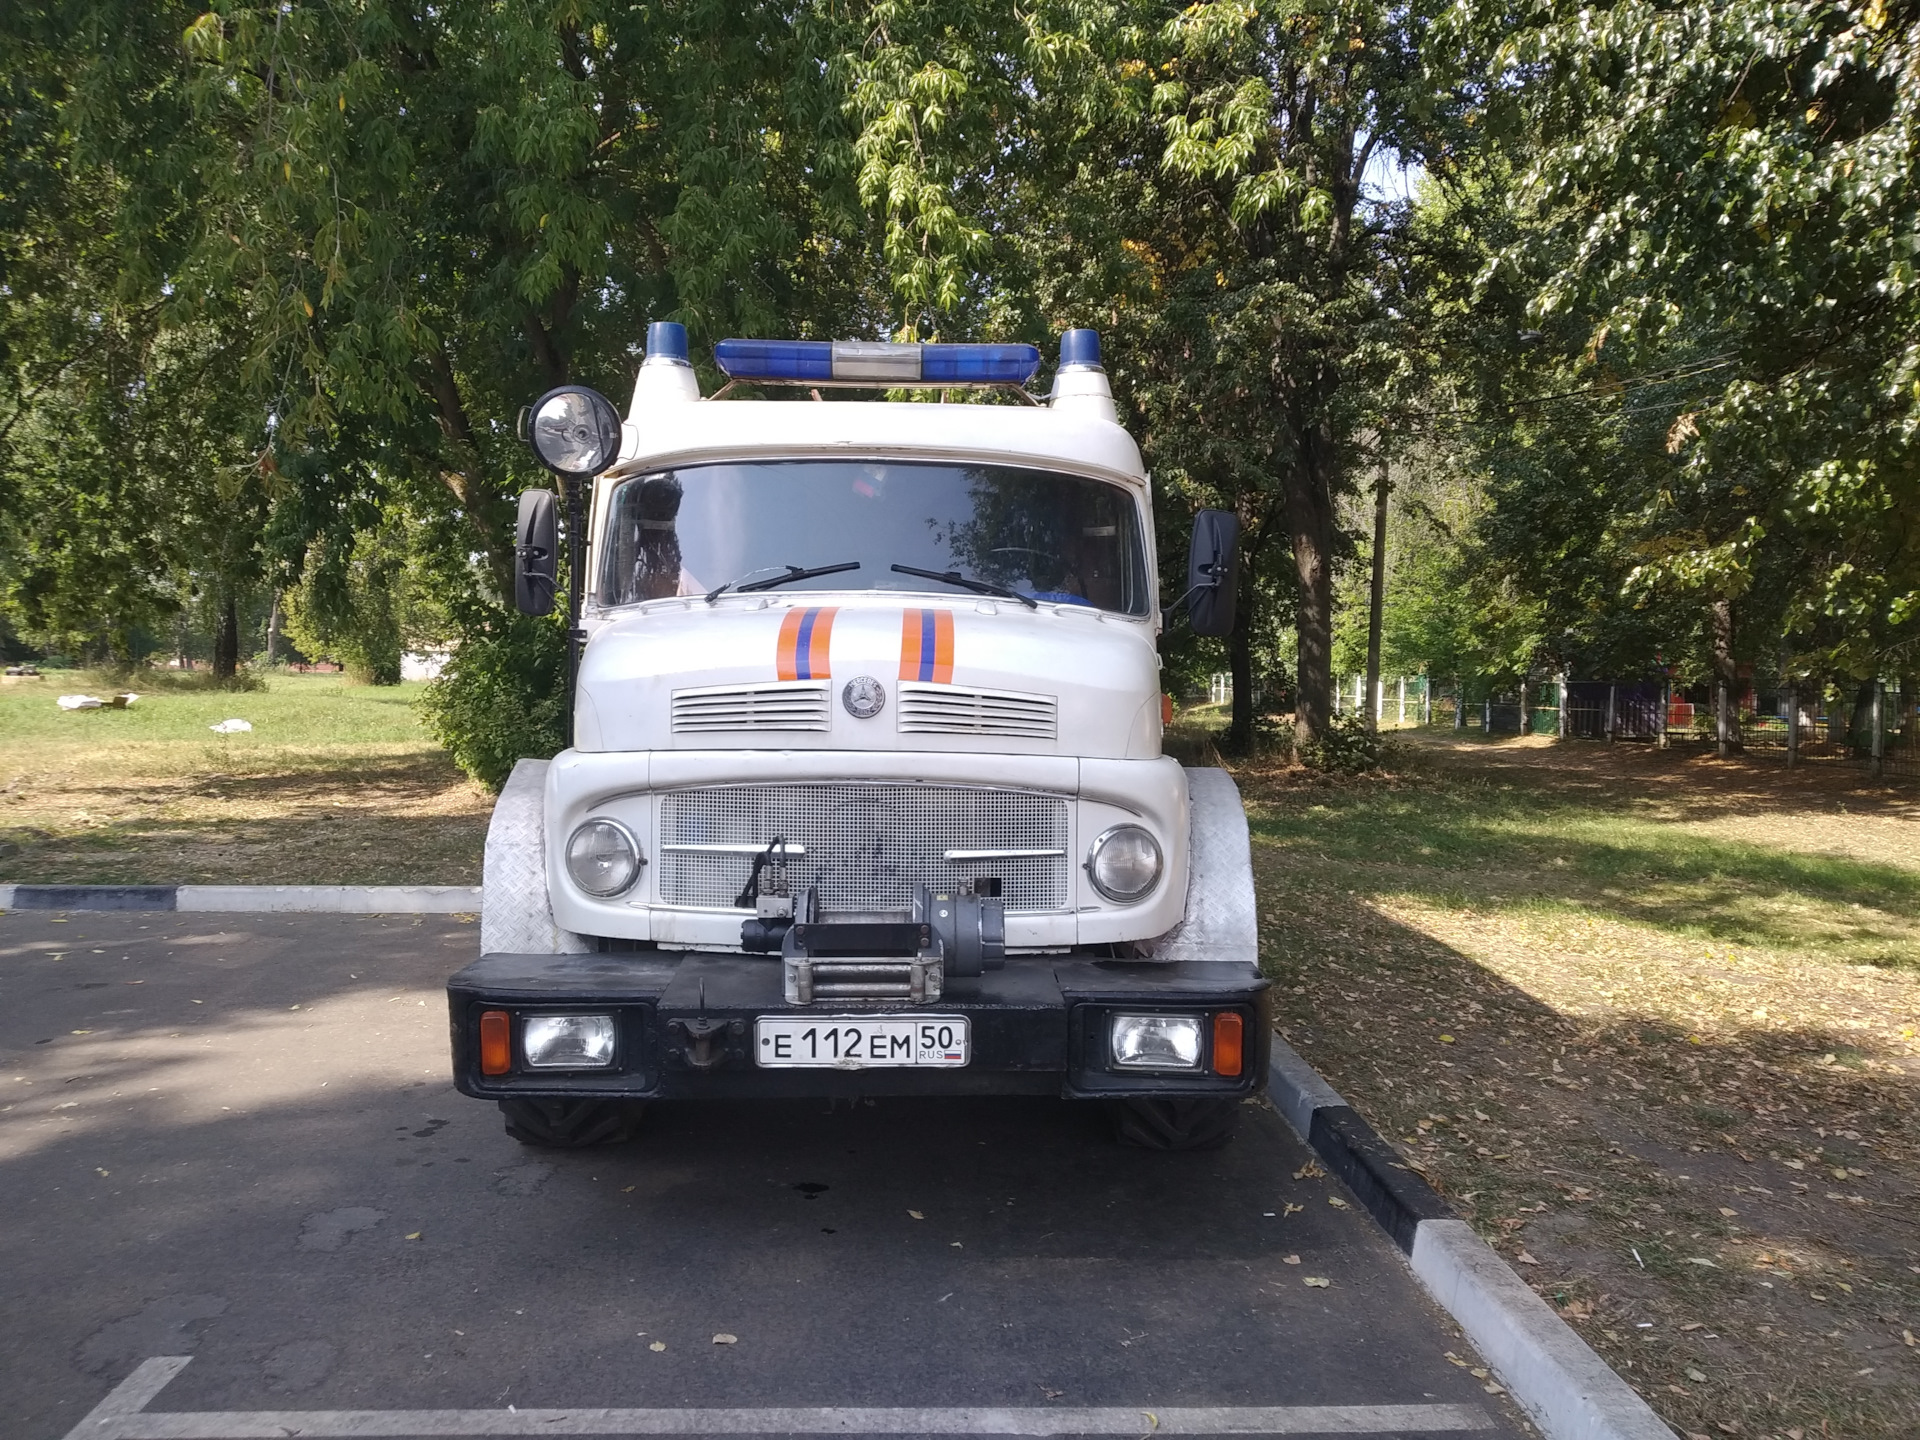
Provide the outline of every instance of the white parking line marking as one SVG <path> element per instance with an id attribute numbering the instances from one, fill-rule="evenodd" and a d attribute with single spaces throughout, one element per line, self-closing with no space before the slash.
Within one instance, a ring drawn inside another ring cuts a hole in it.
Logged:
<path id="1" fill-rule="evenodd" d="M 1162 1435 L 1379 1435 L 1490 1430 L 1495 1422 L 1477 1407 L 1457 1405 L 1121 1408 L 1034 1408 L 966 1407 L 919 1408 L 785 1407 L 686 1409 L 595 1408 L 520 1410 L 146 1412 L 144 1408 L 192 1357 L 159 1357 L 145 1361 L 68 1434 L 65 1440 L 283 1440 L 287 1437 L 329 1437 L 333 1440 L 364 1440 L 368 1437 L 827 1435 L 1157 1436 Z"/>

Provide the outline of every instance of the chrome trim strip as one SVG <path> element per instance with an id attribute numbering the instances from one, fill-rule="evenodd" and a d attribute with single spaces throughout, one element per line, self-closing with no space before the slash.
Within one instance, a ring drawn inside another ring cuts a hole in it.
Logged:
<path id="1" fill-rule="evenodd" d="M 948 850 L 943 853 L 943 859 L 948 862 L 1033 858 L 1063 858 L 1066 854 L 1065 849 L 982 849 L 978 850 Z"/>
<path id="2" fill-rule="evenodd" d="M 768 851 L 772 843 L 763 844 L 712 842 L 671 842 L 660 845 L 661 850 L 669 852 L 707 854 L 758 855 Z M 804 855 L 807 849 L 803 844 L 783 843 L 779 852 L 786 855 Z M 1065 852 L 1046 852 L 1061 854 Z"/>

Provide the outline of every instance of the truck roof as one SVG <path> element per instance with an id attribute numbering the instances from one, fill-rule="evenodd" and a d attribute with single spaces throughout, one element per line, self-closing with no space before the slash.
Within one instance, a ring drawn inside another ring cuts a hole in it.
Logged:
<path id="1" fill-rule="evenodd" d="M 742 458 L 801 458 L 851 455 L 1037 465 L 1145 486 L 1146 478 L 1138 446 L 1114 418 L 1104 376 L 1098 376 L 1098 394 L 1080 385 L 1058 386 L 1051 404 L 953 403 L 904 401 L 710 400 L 699 397 L 690 370 L 643 366 L 623 435 L 619 459 L 606 478 L 682 464 Z"/>

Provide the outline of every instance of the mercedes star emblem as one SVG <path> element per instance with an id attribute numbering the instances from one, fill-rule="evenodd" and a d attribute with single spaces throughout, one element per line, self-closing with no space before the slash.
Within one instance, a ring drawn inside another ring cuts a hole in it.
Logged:
<path id="1" fill-rule="evenodd" d="M 843 691 L 843 703 L 849 714 L 860 719 L 872 718 L 879 714 L 885 703 L 885 690 L 879 681 L 872 676 L 862 675 L 849 681 Z"/>

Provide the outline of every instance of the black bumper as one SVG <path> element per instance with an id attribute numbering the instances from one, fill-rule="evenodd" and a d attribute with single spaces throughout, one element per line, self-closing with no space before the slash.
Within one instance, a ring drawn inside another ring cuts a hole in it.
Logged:
<path id="1" fill-rule="evenodd" d="M 454 1081 L 462 1093 L 487 1100 L 534 1097 L 630 1099 L 962 1095 L 1056 1095 L 1070 1097 L 1245 1095 L 1265 1086 L 1270 1034 L 1265 981 L 1251 964 L 1142 964 L 1056 956 L 1010 958 L 1003 968 L 976 979 L 949 981 L 942 1001 L 925 1006 L 826 1002 L 799 1008 L 783 1000 L 779 958 L 689 951 L 572 955 L 485 955 L 448 982 Z M 967 1016 L 972 1033 L 972 1058 L 964 1068 L 762 1069 L 753 1058 L 756 1019 L 767 1016 L 817 1017 L 878 1014 Z M 1108 1015 L 1114 1012 L 1239 1013 L 1245 1042 L 1239 1074 L 1121 1072 L 1108 1063 Z M 528 1071 L 517 1038 L 525 1015 L 584 1012 L 614 1015 L 616 1040 L 613 1067 L 594 1071 Z M 490 1076 L 481 1072 L 480 1017 L 489 1010 L 508 1012 L 513 1038 L 510 1071 Z"/>

